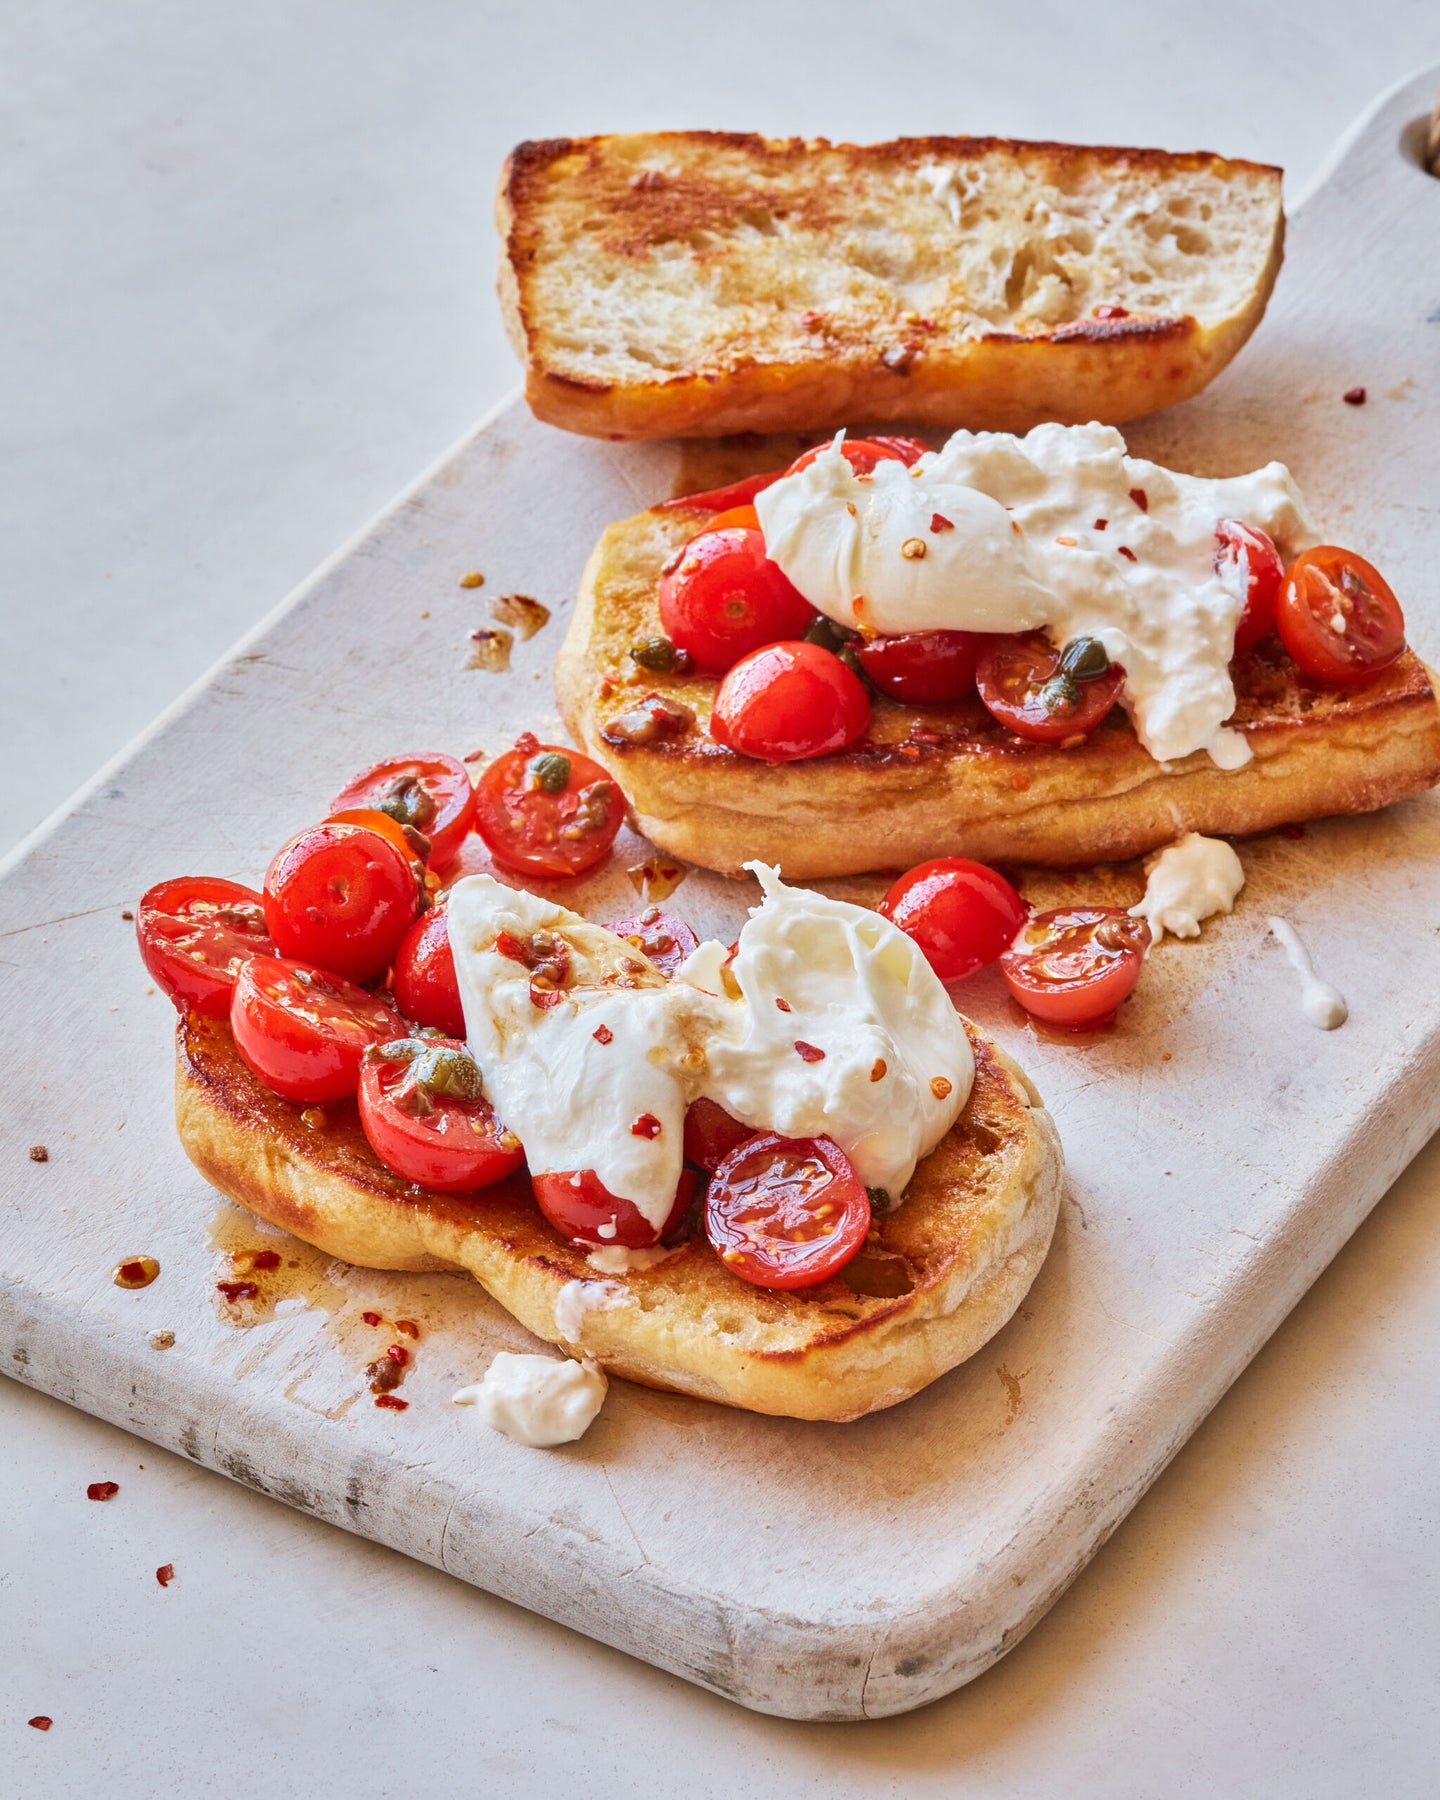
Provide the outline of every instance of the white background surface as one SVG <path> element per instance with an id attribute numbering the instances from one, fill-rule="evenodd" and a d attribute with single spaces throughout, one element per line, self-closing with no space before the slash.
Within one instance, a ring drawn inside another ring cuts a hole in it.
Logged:
<path id="1" fill-rule="evenodd" d="M 258 0 L 244 8 L 58 0 L 26 10 L 0 8 L 1 213 L 0 504 L 0 849 L 31 827 L 514 382 L 494 302 L 490 186 L 515 138 L 656 125 L 709 125 L 867 137 L 949 130 L 1207 147 L 1284 162 L 1297 193 L 1352 115 L 1383 86 L 1440 55 L 1434 4 L 1340 5 L 1077 8 L 1032 0 L 1021 35 L 995 6 L 526 6 Z M 926 1712 L 867 1726 L 804 1726 L 752 1716 L 370 1544 L 347 1538 L 21 1388 L 0 1384 L 0 1795 L 557 1794 L 1335 1795 L 1433 1793 L 1437 1760 L 1436 1454 L 1440 1447 L 1440 1152 L 1432 1145 L 1065 1600 L 995 1672 Z M 83 1496 L 102 1477 L 123 1487 L 104 1508 Z M 57 1721 L 44 1737 L 23 1724 L 36 1711 Z"/>

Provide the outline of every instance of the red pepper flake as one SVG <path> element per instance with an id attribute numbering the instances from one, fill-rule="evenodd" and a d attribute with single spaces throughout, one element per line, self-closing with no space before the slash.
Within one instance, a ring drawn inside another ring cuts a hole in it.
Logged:
<path id="1" fill-rule="evenodd" d="M 51 1717 L 44 1715 L 37 1715 L 30 1718 L 27 1723 L 30 1727 L 42 1731 L 47 1731 L 52 1728 L 53 1721 Z"/>
<path id="2" fill-rule="evenodd" d="M 133 922 L 134 916 L 133 912 L 127 909 L 122 911 L 120 916 L 123 921 Z"/>
<path id="3" fill-rule="evenodd" d="M 400 1367 L 405 1367 L 409 1361 L 409 1352 L 402 1346 L 398 1344 L 391 1344 L 386 1351 L 387 1357 Z"/>
<path id="4" fill-rule="evenodd" d="M 408 1409 L 409 1402 L 391 1393 L 382 1393 L 376 1396 L 374 1403 L 376 1407 L 392 1410 L 399 1411 Z"/>
<path id="5" fill-rule="evenodd" d="M 369 1326 L 375 1326 L 381 1324 L 381 1315 L 373 1311 L 366 1311 L 362 1313 L 362 1321 Z"/>
<path id="6" fill-rule="evenodd" d="M 531 960 L 528 947 L 512 934 L 504 930 L 497 934 L 494 946 L 495 951 L 503 957 L 517 962 L 528 967 Z"/>
<path id="7" fill-rule="evenodd" d="M 793 1046 L 801 1058 L 808 1063 L 814 1063 L 824 1059 L 826 1054 L 823 1050 L 802 1040 L 796 1040 Z"/>
<path id="8" fill-rule="evenodd" d="M 936 511 L 932 516 L 929 527 L 931 533 L 938 533 L 955 529 L 953 522 Z"/>
<path id="9" fill-rule="evenodd" d="M 613 1040 L 613 1033 L 609 1027 L 601 1023 L 592 1034 L 593 1038 L 603 1046 L 610 1044 Z"/>
<path id="10" fill-rule="evenodd" d="M 258 1286 L 254 1281 L 234 1280 L 217 1282 L 217 1291 L 232 1303 L 244 1298 L 254 1297 L 258 1292 Z"/>
<path id="11" fill-rule="evenodd" d="M 1094 522 L 1093 529 L 1097 531 L 1102 531 L 1107 528 L 1108 520 L 1104 518 L 1097 518 Z"/>
<path id="12" fill-rule="evenodd" d="M 155 1572 L 157 1582 L 165 1589 L 175 1579 L 175 1571 L 173 1563 L 168 1563 L 157 1568 Z"/>
<path id="13" fill-rule="evenodd" d="M 1136 554 L 1127 546 L 1122 545 L 1118 547 L 1118 554 L 1124 557 L 1133 563 L 1137 561 Z"/>
<path id="14" fill-rule="evenodd" d="M 1148 496 L 1144 489 L 1136 488 L 1129 491 L 1129 496 L 1134 504 L 1143 512 L 1148 512 Z"/>
<path id="15" fill-rule="evenodd" d="M 118 1264 L 112 1272 L 112 1280 L 115 1285 L 131 1290 L 144 1289 L 158 1277 L 160 1265 L 154 1257 L 142 1256 L 125 1260 Z"/>
<path id="16" fill-rule="evenodd" d="M 38 1163 L 48 1162 L 49 1158 L 48 1148 L 42 1144 L 36 1144 L 29 1147 L 29 1160 Z"/>
<path id="17" fill-rule="evenodd" d="M 1367 391 L 1364 386 L 1355 386 L 1348 390 L 1343 395 L 1344 402 L 1353 406 L 1359 406 L 1366 403 Z"/>
<path id="18" fill-rule="evenodd" d="M 1094 307 L 1094 316 L 1101 321 L 1126 319 L 1130 316 L 1128 309 L 1122 306 L 1114 304 L 1105 304 Z"/>
<path id="19" fill-rule="evenodd" d="M 482 748 L 473 750 L 465 754 L 461 760 L 467 764 L 474 763 L 485 759 L 487 752 Z"/>
<path id="20" fill-rule="evenodd" d="M 119 1490 L 119 1484 L 113 1481 L 100 1481 L 88 1485 L 86 1490 L 87 1498 L 92 1501 L 109 1501 Z"/>
<path id="21" fill-rule="evenodd" d="M 418 1325 L 415 1321 L 408 1319 L 396 1319 L 395 1324 L 396 1331 L 417 1341 L 420 1334 Z"/>
<path id="22" fill-rule="evenodd" d="M 783 998 L 776 996 L 775 1003 L 778 1009 L 785 1013 L 790 1013 L 792 1008 L 789 1002 Z"/>
<path id="23" fill-rule="evenodd" d="M 266 1249 L 247 1253 L 248 1262 L 252 1270 L 272 1270 L 279 1267 L 282 1259 L 278 1251 L 271 1249 Z"/>
<path id="24" fill-rule="evenodd" d="M 662 1129 L 661 1122 L 652 1114 L 647 1112 L 639 1116 L 630 1127 L 631 1134 L 645 1139 L 652 1140 L 659 1136 Z"/>

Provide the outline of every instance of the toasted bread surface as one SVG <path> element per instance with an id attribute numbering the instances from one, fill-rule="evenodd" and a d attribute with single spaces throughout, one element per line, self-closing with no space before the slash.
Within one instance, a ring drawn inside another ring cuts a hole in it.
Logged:
<path id="1" fill-rule="evenodd" d="M 699 1235 L 661 1264 L 620 1275 L 601 1275 L 545 1222 L 522 1174 L 472 1196 L 442 1196 L 404 1183 L 373 1156 L 352 1104 L 325 1108 L 324 1124 L 306 1125 L 298 1108 L 271 1092 L 240 1062 L 226 1023 L 192 1015 L 180 1021 L 177 1040 L 177 1122 L 185 1151 L 206 1179 L 239 1204 L 341 1259 L 367 1267 L 409 1270 L 465 1269 L 533 1333 L 626 1378 L 747 1409 L 808 1419 L 847 1420 L 903 1400 L 967 1357 L 1004 1325 L 1029 1287 L 1048 1249 L 1058 1209 L 1063 1163 L 1053 1122 L 1022 1072 L 998 1047 L 970 1028 L 977 1063 L 974 1090 L 954 1129 L 919 1166 L 900 1208 L 876 1220 L 871 1238 L 843 1275 L 799 1294 L 760 1290 L 731 1273 Z"/>
<path id="2" fill-rule="evenodd" d="M 925 711 L 875 698 L 868 733 L 844 752 L 775 767 L 733 754 L 707 734 L 716 681 L 637 670 L 628 647 L 661 631 L 657 591 L 662 563 L 708 516 L 672 504 L 609 527 L 592 556 L 554 674 L 560 711 L 575 740 L 610 770 L 625 791 L 640 829 L 664 851 L 733 876 L 751 857 L 778 864 L 786 876 L 803 879 L 905 868 L 932 856 L 957 855 L 1059 866 L 1129 859 L 1191 832 L 1237 836 L 1328 814 L 1366 812 L 1422 791 L 1440 780 L 1440 711 L 1430 670 L 1410 651 L 1366 687 L 1342 692 L 1308 683 L 1277 647 L 1257 649 L 1236 661 L 1237 726 L 1252 747 L 1252 760 L 1239 770 L 1221 771 L 1203 751 L 1168 766 L 1151 759 L 1118 709 L 1082 743 L 1069 749 L 1022 742 L 1003 730 L 976 699 L 953 709 Z M 606 727 L 651 690 L 671 696 L 695 713 L 694 729 L 649 743 L 626 742 Z"/>
<path id="3" fill-rule="evenodd" d="M 569 429 L 619 439 L 828 428 L 869 419 L 1022 431 L 1042 420 L 1120 422 L 1195 394 L 1234 356 L 1261 318 L 1283 255 L 1280 170 L 1214 155 L 954 137 L 907 138 L 866 146 L 710 132 L 671 132 L 523 142 L 507 158 L 497 197 L 501 303 L 536 416 Z"/>

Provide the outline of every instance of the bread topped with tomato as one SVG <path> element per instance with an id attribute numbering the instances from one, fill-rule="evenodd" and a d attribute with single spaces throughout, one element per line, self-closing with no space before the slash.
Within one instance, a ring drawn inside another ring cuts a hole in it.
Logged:
<path id="1" fill-rule="evenodd" d="M 1229 482 L 1199 482 L 1126 457 L 1119 435 L 1083 427 L 1074 453 L 1052 425 L 1021 439 L 963 433 L 938 455 L 909 439 L 855 440 L 842 446 L 848 469 L 817 479 L 818 450 L 793 467 L 657 506 L 607 528 L 590 558 L 554 677 L 568 730 L 623 788 L 639 829 L 669 853 L 730 874 L 755 855 L 800 879 L 899 868 L 942 854 L 1059 866 L 1134 858 L 1189 832 L 1236 836 L 1327 814 L 1368 811 L 1423 791 L 1440 779 L 1440 711 L 1430 670 L 1406 644 L 1401 609 L 1378 571 L 1354 553 L 1320 545 L 1280 464 Z M 1016 616 L 1079 619 L 1076 635 L 999 629 L 990 596 L 1014 590 Z M 1175 611 L 1161 640 L 1146 641 L 1144 620 L 1164 611 L 1145 584 L 1153 569 Z M 878 522 L 867 509 L 867 484 L 889 481 Z M 1265 512 L 1266 522 L 1205 511 L 1239 504 Z M 780 489 L 813 481 L 788 509 Z M 971 579 L 955 554 L 970 551 L 981 578 Z M 1012 538 L 1029 560 L 1005 564 Z M 1148 673 L 1138 705 L 1129 689 Z"/>

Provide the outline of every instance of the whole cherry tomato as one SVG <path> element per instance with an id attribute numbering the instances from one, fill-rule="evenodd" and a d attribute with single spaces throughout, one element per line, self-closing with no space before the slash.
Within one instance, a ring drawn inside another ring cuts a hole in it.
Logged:
<path id="1" fill-rule="evenodd" d="M 240 884 L 219 878 L 187 877 L 160 882 L 144 894 L 135 913 L 140 954 L 150 975 L 180 1010 L 222 1017 L 228 1013 L 236 976 L 243 961 L 253 954 L 273 954 L 274 946 L 268 934 L 261 895 Z"/>
<path id="2" fill-rule="evenodd" d="M 841 446 L 842 453 L 858 476 L 871 473 L 878 462 L 885 460 L 897 460 L 909 466 L 926 452 L 926 446 L 918 440 L 904 437 L 875 437 L 869 438 L 846 439 Z M 791 464 L 785 473 L 793 474 L 809 466 L 831 446 L 829 440 L 806 451 Z"/>
<path id="3" fill-rule="evenodd" d="M 878 911 L 913 938 L 941 980 L 960 980 L 996 959 L 1011 945 L 1030 913 L 1027 905 L 1004 877 L 985 865 L 962 858 L 941 858 L 922 863 L 901 876 L 887 893 Z"/>
<path id="4" fill-rule="evenodd" d="M 1320 546 L 1300 553 L 1284 576 L 1277 608 L 1277 623 L 1283 644 L 1302 671 L 1317 681 L 1346 687 L 1363 685 L 1397 660 L 1405 648 L 1405 621 L 1395 594 L 1372 564 L 1350 551 L 1332 546 Z"/>
<path id="5" fill-rule="evenodd" d="M 370 1045 L 405 1036 L 405 1025 L 387 1005 L 352 983 L 300 962 L 256 954 L 243 963 L 236 980 L 230 1011 L 231 1029 L 241 1058 L 264 1083 L 283 1097 L 300 1105 L 317 1105 L 344 1099 L 356 1093 L 363 1053 Z"/>
<path id="6" fill-rule="evenodd" d="M 813 1286 L 837 1274 L 864 1244 L 872 1220 L 868 1195 L 845 1154 L 829 1137 L 790 1140 L 773 1133 L 758 1133 L 745 1140 L 720 1163 L 706 1191 L 705 1234 L 731 1272 L 760 1287 L 786 1290 Z"/>
<path id="7" fill-rule="evenodd" d="M 596 865 L 608 853 L 623 820 L 624 800 L 617 786 L 599 764 L 577 751 L 540 743 L 529 733 L 485 770 L 476 789 L 476 826 L 495 860 L 515 873 L 554 881 L 580 875 Z"/>
<path id="8" fill-rule="evenodd" d="M 330 813 L 369 807 L 387 814 L 401 825 L 420 831 L 429 841 L 429 861 L 439 869 L 454 859 L 471 829 L 474 816 L 474 796 L 468 770 L 459 760 L 439 752 L 391 758 L 376 764 L 350 780 L 331 804 Z"/>
<path id="9" fill-rule="evenodd" d="M 861 735 L 869 722 L 870 704 L 862 681 L 837 657 L 817 644 L 802 641 L 771 644 L 755 651 L 734 666 L 722 681 L 714 702 L 710 728 L 715 740 L 740 754 L 773 764 L 824 755 L 842 748 Z"/>
<path id="10" fill-rule="evenodd" d="M 1231 519 L 1217 521 L 1214 566 L 1228 590 L 1244 597 L 1233 648 L 1237 654 L 1262 641 L 1275 627 L 1276 600 L 1285 569 L 1274 542 L 1263 530 Z"/>
<path id="11" fill-rule="evenodd" d="M 440 1192 L 461 1192 L 485 1187 L 518 1169 L 525 1157 L 520 1142 L 499 1123 L 483 1090 L 480 1072 L 463 1043 L 452 1039 L 403 1038 L 383 1044 L 366 1056 L 361 1069 L 358 1095 L 359 1117 L 371 1146 L 388 1168 L 405 1179 Z"/>
<path id="12" fill-rule="evenodd" d="M 895 700 L 914 706 L 936 706 L 954 703 L 974 691 L 977 658 L 985 639 L 979 634 L 960 631 L 935 631 L 878 636 L 868 640 L 857 640 L 851 645 L 866 675 L 882 693 Z"/>
<path id="13" fill-rule="evenodd" d="M 264 905 L 271 936 L 282 955 L 312 963 L 360 984 L 384 975 L 420 906 L 419 891 L 412 863 L 385 838 L 365 827 L 329 822 L 297 834 L 274 858 L 265 877 Z"/>
<path id="14" fill-rule="evenodd" d="M 754 1128 L 744 1125 L 715 1101 L 703 1096 L 691 1102 L 687 1109 L 684 1128 L 684 1153 L 686 1160 L 711 1173 L 741 1144 L 756 1135 Z"/>
<path id="15" fill-rule="evenodd" d="M 672 976 L 685 960 L 698 946 L 698 939 L 688 924 L 677 916 L 652 905 L 636 915 L 617 921 L 608 928 L 617 936 L 626 939 L 646 956 L 668 977 Z"/>
<path id="16" fill-rule="evenodd" d="M 1087 733 L 1102 721 L 1120 697 L 1125 677 L 1123 668 L 1110 662 L 1102 645 L 1094 638 L 1078 638 L 1059 652 L 1042 633 L 989 636 L 978 658 L 976 676 L 980 697 L 991 714 L 1011 732 L 1030 741 L 1058 743 Z"/>
<path id="17" fill-rule="evenodd" d="M 467 1030 L 448 935 L 446 911 L 443 903 L 424 912 L 409 929 L 395 954 L 392 983 L 395 1001 L 406 1018 L 441 1031 L 451 1038 L 464 1039 Z"/>
<path id="18" fill-rule="evenodd" d="M 701 673 L 722 674 L 746 653 L 776 641 L 800 637 L 815 613 L 767 554 L 763 536 L 758 529 L 706 529 L 683 546 L 667 564 L 660 583 L 659 606 L 665 633 L 676 647 L 688 653 Z"/>
<path id="19" fill-rule="evenodd" d="M 679 1226 L 693 1193 L 695 1177 L 692 1169 L 682 1167 L 676 1198 L 667 1219 L 658 1230 L 647 1221 L 631 1201 L 613 1195 L 601 1183 L 593 1170 L 532 1175 L 532 1185 L 538 1206 L 550 1224 L 572 1243 L 599 1247 L 650 1248 Z"/>
<path id="20" fill-rule="evenodd" d="M 1034 1016 L 1059 1027 L 1078 1030 L 1093 1027 L 1107 1020 L 1136 987 L 1151 939 L 1149 925 L 1122 910 L 1110 908 L 1066 908 L 1035 915 L 1013 947 L 1000 957 L 1002 974 L 1014 998 Z"/>

